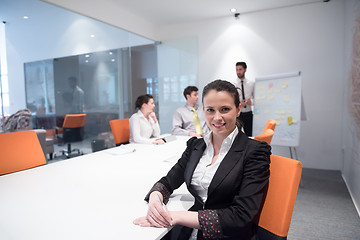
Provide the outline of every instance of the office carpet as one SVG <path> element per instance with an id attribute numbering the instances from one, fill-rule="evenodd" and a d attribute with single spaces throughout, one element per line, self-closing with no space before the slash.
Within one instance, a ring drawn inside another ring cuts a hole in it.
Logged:
<path id="1" fill-rule="evenodd" d="M 320 239 L 333 240 L 360 240 L 360 219 L 349 193 L 341 175 L 340 171 L 309 169 L 303 169 L 302 179 L 303 187 L 299 188 L 297 199 L 295 205 L 288 237 L 289 240 L 316 240 Z"/>

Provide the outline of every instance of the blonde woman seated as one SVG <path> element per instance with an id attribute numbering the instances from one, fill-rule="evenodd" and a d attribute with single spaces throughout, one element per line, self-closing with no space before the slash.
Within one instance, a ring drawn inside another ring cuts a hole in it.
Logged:
<path id="1" fill-rule="evenodd" d="M 153 137 L 159 137 L 160 133 L 160 129 L 158 121 L 155 114 L 153 110 L 155 106 L 154 101 L 152 95 L 146 94 L 147 95 L 142 95 L 138 97 L 135 104 L 135 108 L 139 110 L 130 117 L 130 142 L 133 143 L 158 144 L 164 144 L 164 141 L 161 139 L 150 139 Z"/>

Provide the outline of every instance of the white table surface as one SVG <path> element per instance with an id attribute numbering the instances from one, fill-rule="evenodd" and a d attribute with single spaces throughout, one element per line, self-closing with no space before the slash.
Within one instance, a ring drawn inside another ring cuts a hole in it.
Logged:
<path id="1" fill-rule="evenodd" d="M 167 229 L 143 228 L 133 225 L 132 221 L 136 218 L 146 214 L 147 206 L 143 199 L 154 183 L 167 173 L 184 151 L 188 137 L 177 137 L 177 140 L 163 145 L 130 144 L 125 147 L 137 150 L 133 152 L 122 154 L 122 146 L 62 161 L 15 173 L 0 176 L 0 240 L 42 240 L 103 239 L 158 239 L 166 233 Z M 193 203 L 188 201 L 192 199 L 183 185 L 180 189 L 174 192 L 168 206 L 169 210 L 180 210 L 187 209 Z"/>

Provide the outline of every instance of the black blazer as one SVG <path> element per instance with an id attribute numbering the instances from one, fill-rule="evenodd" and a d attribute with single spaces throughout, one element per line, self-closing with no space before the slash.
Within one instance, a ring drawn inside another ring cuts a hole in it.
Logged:
<path id="1" fill-rule="evenodd" d="M 269 168 L 271 149 L 265 142 L 260 142 L 248 138 L 243 132 L 239 131 L 230 149 L 219 166 L 209 186 L 207 200 L 204 205 L 201 199 L 190 185 L 193 173 L 206 147 L 205 141 L 201 138 L 191 138 L 187 143 L 187 147 L 182 156 L 164 178 L 160 179 L 159 183 L 163 184 L 170 193 L 171 193 L 185 182 L 189 191 L 195 198 L 195 204 L 188 210 L 195 211 L 206 209 L 216 210 L 224 238 L 235 239 L 251 239 L 254 235 L 253 228 L 254 230 L 253 220 L 259 209 L 262 200 L 264 187 L 267 185 L 270 173 Z M 188 239 L 188 234 L 184 234 L 185 231 L 192 233 L 189 229 L 182 227 L 181 237 L 171 239 Z M 198 239 L 202 239 L 202 233 L 199 229 Z"/>

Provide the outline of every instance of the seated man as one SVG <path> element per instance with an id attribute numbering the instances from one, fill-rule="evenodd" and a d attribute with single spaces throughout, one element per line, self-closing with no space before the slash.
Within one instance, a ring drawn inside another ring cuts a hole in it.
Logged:
<path id="1" fill-rule="evenodd" d="M 200 107 L 199 109 L 197 104 L 198 98 L 198 88 L 194 86 L 189 86 L 185 88 L 183 94 L 187 101 L 185 106 L 178 108 L 173 117 L 173 122 L 172 135 L 186 135 L 191 136 L 202 137 L 204 133 L 209 132 L 205 122 L 203 111 Z"/>

